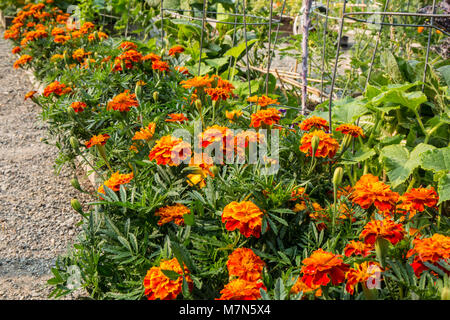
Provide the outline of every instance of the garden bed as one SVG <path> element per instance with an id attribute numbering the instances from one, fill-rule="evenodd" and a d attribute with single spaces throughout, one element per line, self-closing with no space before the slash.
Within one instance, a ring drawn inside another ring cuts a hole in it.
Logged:
<path id="1" fill-rule="evenodd" d="M 49 282 L 54 288 L 52 296 L 63 296 L 83 287 L 94 299 L 326 299 L 439 299 L 447 293 L 450 245 L 448 210 L 450 172 L 446 160 L 449 156 L 448 85 L 448 63 L 437 59 L 430 68 L 435 75 L 424 84 L 416 79 L 421 64 L 387 55 L 382 58 L 390 67 L 375 77 L 362 92 L 351 91 L 353 84 L 341 82 L 348 93 L 337 99 L 320 103 L 306 116 L 299 106 L 299 92 L 277 83 L 278 69 L 265 77 L 263 66 L 248 65 L 248 59 L 264 61 L 264 29 L 254 29 L 251 39 L 220 39 L 233 30 L 206 27 L 201 30 L 185 21 L 166 21 L 164 44 L 155 38 L 143 41 L 112 37 L 88 21 L 75 30 L 65 23 L 68 16 L 43 4 L 25 7 L 16 24 L 4 34 L 14 42 L 17 59 L 13 67 L 31 70 L 43 85 L 26 96 L 42 108 L 42 116 L 60 152 L 56 162 L 58 168 L 84 163 L 88 171 L 95 171 L 94 190 L 85 190 L 72 180 L 75 188 L 95 198 L 88 211 L 77 201 L 70 203 L 80 216 L 82 229 L 77 242 L 68 253 L 58 258 Z M 284 82 L 297 76 L 284 71 Z M 364 74 L 350 67 L 345 73 Z M 320 95 L 319 89 L 311 87 L 308 92 Z"/>

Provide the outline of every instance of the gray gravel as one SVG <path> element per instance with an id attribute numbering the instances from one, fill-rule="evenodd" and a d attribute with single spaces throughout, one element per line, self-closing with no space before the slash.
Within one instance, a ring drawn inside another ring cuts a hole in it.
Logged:
<path id="1" fill-rule="evenodd" d="M 69 168 L 63 169 L 60 175 L 56 176 L 53 165 L 58 153 L 56 148 L 42 143 L 41 139 L 46 138 L 46 126 L 38 118 L 40 107 L 29 101 L 24 101 L 24 95 L 33 88 L 24 70 L 15 70 L 12 66 L 16 58 L 11 53 L 11 45 L 3 39 L 3 32 L 0 32 L 0 299 L 47 299 L 51 289 L 45 282 L 52 277 L 50 270 L 58 254 L 64 253 L 74 240 L 79 230 L 75 225 L 80 221 L 80 216 L 70 207 L 70 200 L 76 196 L 82 204 L 91 201 L 69 185 L 72 174 Z M 68 297 L 76 299 L 82 292 Z"/>

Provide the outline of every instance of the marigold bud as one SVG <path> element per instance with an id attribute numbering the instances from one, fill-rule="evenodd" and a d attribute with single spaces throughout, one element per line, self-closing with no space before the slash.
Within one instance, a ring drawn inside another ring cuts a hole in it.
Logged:
<path id="1" fill-rule="evenodd" d="M 139 82 L 138 84 L 137 82 L 135 89 L 135 94 L 137 98 L 141 97 L 142 91 L 142 87 Z"/>
<path id="2" fill-rule="evenodd" d="M 198 100 L 195 100 L 195 106 L 200 113 L 202 109 L 202 103 L 200 99 L 196 99 Z"/>
<path id="3" fill-rule="evenodd" d="M 157 91 L 156 90 L 153 94 L 153 98 L 155 102 L 158 102 L 159 96 L 159 92 Z"/>
<path id="4" fill-rule="evenodd" d="M 314 157 L 318 148 L 320 142 L 320 138 L 316 135 L 314 135 L 311 140 L 312 156 Z"/>
<path id="5" fill-rule="evenodd" d="M 72 180 L 71 178 L 71 182 L 70 180 L 72 186 L 76 189 L 80 191 L 84 191 L 81 188 L 81 187 L 77 178 L 73 178 Z"/>
<path id="6" fill-rule="evenodd" d="M 215 165 L 210 168 L 211 173 L 215 176 L 217 175 L 219 171 L 219 167 Z"/>
<path id="7" fill-rule="evenodd" d="M 75 118 L 76 115 L 74 110 L 70 105 L 66 110 L 68 115 L 69 115 L 70 118 Z"/>
<path id="8" fill-rule="evenodd" d="M 338 186 L 341 184 L 344 172 L 342 167 L 337 167 L 334 172 L 333 178 L 332 183 L 333 181 L 333 185 Z"/>
<path id="9" fill-rule="evenodd" d="M 80 213 L 84 212 L 82 210 L 82 208 L 80 202 L 76 199 L 72 199 L 71 201 L 71 205 L 74 210 Z"/>
<path id="10" fill-rule="evenodd" d="M 70 143 L 75 152 L 77 152 L 78 154 L 79 148 L 79 144 L 78 140 L 74 137 L 71 137 L 69 140 Z"/>

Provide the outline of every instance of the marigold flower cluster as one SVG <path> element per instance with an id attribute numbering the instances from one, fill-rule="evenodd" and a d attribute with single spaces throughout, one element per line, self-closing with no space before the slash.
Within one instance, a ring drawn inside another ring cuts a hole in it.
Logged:
<path id="1" fill-rule="evenodd" d="M 450 237 L 436 233 L 432 237 L 420 239 L 421 238 L 417 238 L 413 240 L 413 248 L 409 250 L 407 254 L 407 258 L 414 256 L 413 261 L 411 265 L 417 277 L 420 277 L 423 271 L 430 269 L 424 264 L 427 262 L 435 266 L 450 275 L 450 272 L 442 267 L 437 262 L 442 260 L 447 262 L 450 257 Z"/>
<path id="2" fill-rule="evenodd" d="M 246 201 L 238 202 L 234 201 L 225 206 L 222 215 L 222 222 L 225 223 L 225 226 L 228 231 L 232 231 L 237 229 L 247 238 L 253 236 L 259 238 L 261 233 L 263 212 L 251 201 Z"/>
<path id="3" fill-rule="evenodd" d="M 15 61 L 13 65 L 14 69 L 17 69 L 25 64 L 29 63 L 33 58 L 30 55 L 24 54 L 16 61 Z"/>
<path id="4" fill-rule="evenodd" d="M 170 222 L 174 222 L 176 224 L 181 226 L 184 225 L 184 220 L 183 216 L 186 214 L 190 214 L 190 212 L 191 212 L 189 208 L 182 204 L 177 203 L 177 204 L 171 206 L 167 206 L 160 208 L 156 211 L 155 216 L 160 217 L 160 219 L 157 224 L 160 226 Z"/>
<path id="5" fill-rule="evenodd" d="M 278 106 L 279 102 L 276 100 L 278 99 L 273 99 L 265 95 L 257 96 L 259 95 L 255 95 L 248 98 L 247 99 L 248 102 L 257 104 L 258 105 L 263 108 L 268 106 L 270 105 L 277 104 Z"/>
<path id="6" fill-rule="evenodd" d="M 301 130 L 305 131 L 309 131 L 312 129 L 329 131 L 329 126 L 328 121 L 320 117 L 316 116 L 310 116 L 312 117 L 306 119 L 301 122 L 299 126 Z"/>
<path id="7" fill-rule="evenodd" d="M 119 94 L 113 98 L 109 103 L 108 101 L 107 110 L 111 110 L 111 109 L 122 112 L 126 112 L 130 111 L 131 107 L 138 107 L 139 105 L 135 94 L 131 94 L 130 95 L 129 90 L 125 90 L 124 92 Z"/>
<path id="8" fill-rule="evenodd" d="M 68 93 L 72 92 L 72 88 L 68 87 L 64 84 L 59 82 L 60 81 L 54 81 L 45 88 L 43 92 L 43 96 L 46 97 L 50 96 L 50 94 L 54 94 L 58 96 L 61 96 Z"/>
<path id="9" fill-rule="evenodd" d="M 335 129 L 336 131 L 341 132 L 346 135 L 349 135 L 355 138 L 360 137 L 364 137 L 363 129 L 358 126 L 350 124 L 342 124 Z"/>
<path id="10" fill-rule="evenodd" d="M 301 279 L 305 285 L 311 288 L 318 285 L 327 286 L 330 282 L 334 285 L 344 282 L 346 273 L 349 269 L 349 265 L 344 263 L 340 255 L 336 255 L 330 252 L 325 251 L 320 248 L 312 253 L 311 256 L 302 261 L 303 265 L 301 269 L 303 275 Z"/>
<path id="11" fill-rule="evenodd" d="M 264 124 L 268 126 L 270 126 L 276 124 L 280 121 L 281 117 L 281 112 L 278 110 L 274 108 L 268 108 L 266 109 L 262 109 L 251 115 L 251 120 L 250 127 L 259 128 Z"/>
<path id="12" fill-rule="evenodd" d="M 152 122 L 147 125 L 148 126 L 142 128 L 138 131 L 135 134 L 132 139 L 133 140 L 145 140 L 147 141 L 151 139 L 155 133 L 156 125 L 156 124 Z"/>
<path id="13" fill-rule="evenodd" d="M 192 153 L 190 145 L 186 142 L 181 139 L 175 138 L 169 135 L 167 135 L 158 140 L 155 145 L 150 152 L 149 157 L 150 161 L 156 160 L 157 165 L 163 165 L 176 166 L 185 160 L 190 158 Z"/>
<path id="14" fill-rule="evenodd" d="M 120 190 L 120 186 L 126 184 L 127 184 L 132 180 L 134 176 L 133 173 L 125 174 L 120 174 L 118 170 L 117 172 L 113 173 L 110 178 L 103 183 L 98 189 L 97 192 L 100 193 L 105 194 L 104 187 L 105 186 L 112 190 L 116 192 Z"/>
<path id="15" fill-rule="evenodd" d="M 107 141 L 110 137 L 108 134 L 102 134 L 98 135 L 94 135 L 90 140 L 85 142 L 86 147 L 89 148 L 90 148 L 97 145 L 105 145 Z"/>
<path id="16" fill-rule="evenodd" d="M 227 265 L 229 275 L 231 278 L 236 277 L 248 281 L 255 282 L 262 279 L 262 271 L 265 265 L 261 258 L 254 253 L 251 249 L 247 248 L 237 248 L 229 255 Z"/>
<path id="17" fill-rule="evenodd" d="M 380 281 L 380 275 L 382 271 L 381 267 L 377 262 L 371 261 L 367 261 L 356 265 L 356 267 L 349 270 L 346 275 L 347 282 L 345 287 L 346 291 L 353 295 L 355 290 L 356 285 L 359 283 L 367 289 L 375 287 L 377 281 Z M 369 282 L 369 288 L 367 285 Z"/>
<path id="18" fill-rule="evenodd" d="M 333 158 L 339 148 L 339 143 L 329 134 L 321 130 L 316 130 L 311 132 L 304 134 L 301 139 L 299 148 L 301 152 L 306 153 L 306 156 L 312 157 L 312 141 L 313 137 L 319 137 L 319 143 L 316 151 L 314 155 L 317 158 Z"/>
<path id="19" fill-rule="evenodd" d="M 191 186 L 197 185 L 201 188 L 207 186 L 205 180 L 207 176 L 215 177 L 211 169 L 213 166 L 213 160 L 208 154 L 204 153 L 196 153 L 191 159 L 189 165 L 189 169 L 194 169 L 193 172 L 187 175 L 187 183 Z"/>
<path id="20" fill-rule="evenodd" d="M 84 110 L 87 106 L 86 103 L 78 101 L 71 103 L 70 107 L 74 109 L 73 110 L 77 113 L 84 111 Z"/>
<path id="21" fill-rule="evenodd" d="M 169 260 L 161 260 L 159 267 L 153 267 L 147 271 L 147 273 L 143 281 L 143 284 L 145 289 L 144 293 L 148 298 L 148 300 L 174 300 L 182 292 L 183 276 L 183 270 L 185 275 L 184 278 L 187 283 L 190 290 L 193 288 L 193 281 L 189 275 L 189 271 L 184 264 L 182 269 L 177 259 L 174 258 Z M 163 273 L 163 270 L 175 272 L 180 275 L 176 280 L 172 280 Z"/>
<path id="22" fill-rule="evenodd" d="M 391 210 L 395 207 L 399 197 L 398 193 L 392 191 L 389 186 L 384 183 L 374 176 L 370 174 L 367 174 L 362 176 L 353 188 L 351 199 L 353 202 L 361 206 L 361 208 L 366 209 L 373 205 L 378 209 L 382 211 Z"/>
<path id="23" fill-rule="evenodd" d="M 360 235 L 360 239 L 363 239 L 366 244 L 374 245 L 377 240 L 381 238 L 386 240 L 390 242 L 394 245 L 401 241 L 405 235 L 405 231 L 402 224 L 396 223 L 390 219 L 386 219 L 382 220 L 372 220 L 365 225 Z"/>

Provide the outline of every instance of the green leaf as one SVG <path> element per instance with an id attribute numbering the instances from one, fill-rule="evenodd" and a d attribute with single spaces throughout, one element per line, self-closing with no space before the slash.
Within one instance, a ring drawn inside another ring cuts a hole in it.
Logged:
<path id="1" fill-rule="evenodd" d="M 192 225 L 190 226 L 194 225 L 194 215 L 192 214 L 185 214 L 184 216 L 183 214 L 184 223 L 187 225 Z"/>
<path id="2" fill-rule="evenodd" d="M 439 196 L 439 200 L 438 205 L 443 202 L 449 200 L 450 200 L 450 173 L 445 174 L 447 175 L 442 176 L 439 180 L 438 185 L 438 189 L 437 191 Z"/>
<path id="3" fill-rule="evenodd" d="M 270 216 L 280 223 L 288 227 L 289 226 L 287 222 L 287 221 L 282 218 L 275 215 L 271 213 L 269 213 Z"/>
<path id="4" fill-rule="evenodd" d="M 349 150 L 348 152 L 347 150 L 345 159 L 343 159 L 342 163 L 345 164 L 350 164 L 359 163 L 371 158 L 372 157 L 376 154 L 375 150 L 371 149 L 366 151 L 362 150 L 357 150 L 353 156 Z"/>
<path id="5" fill-rule="evenodd" d="M 284 284 L 281 278 L 278 278 L 275 283 L 274 296 L 275 300 L 284 300 L 286 297 L 286 291 L 284 285 Z"/>
<path id="6" fill-rule="evenodd" d="M 167 270 L 161 269 L 161 272 L 167 277 L 171 280 L 177 280 L 181 275 L 176 272 L 172 270 Z"/>
<path id="7" fill-rule="evenodd" d="M 229 62 L 230 58 L 228 57 L 222 57 L 214 59 L 209 59 L 205 60 L 205 63 L 214 68 L 217 69 L 221 68 L 221 67 Z"/>
<path id="8" fill-rule="evenodd" d="M 228 50 L 224 55 L 227 56 L 231 56 L 237 59 L 238 59 L 240 55 L 244 52 L 246 48 L 246 44 L 244 40 L 243 42 L 236 46 Z M 254 40 L 247 41 L 247 46 L 248 50 L 251 48 L 252 44 L 259 40 L 255 39 L 252 39 Z"/>
<path id="9" fill-rule="evenodd" d="M 381 149 L 380 156 L 382 159 L 386 169 L 391 184 L 394 188 L 404 182 L 410 176 L 414 169 L 418 167 L 421 163 L 420 154 L 436 147 L 430 145 L 421 143 L 415 147 L 410 154 L 406 147 L 399 145 L 390 145 Z"/>
<path id="10" fill-rule="evenodd" d="M 433 172 L 446 171 L 450 171 L 450 146 L 445 148 L 441 148 L 427 151 L 421 154 L 421 168 L 428 170 L 432 170 Z"/>

